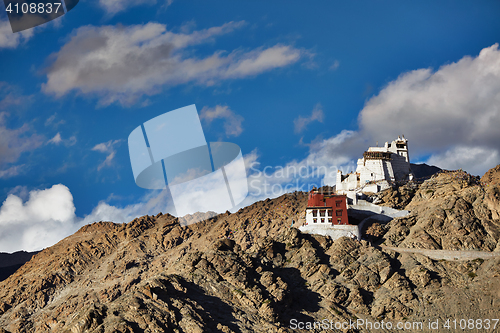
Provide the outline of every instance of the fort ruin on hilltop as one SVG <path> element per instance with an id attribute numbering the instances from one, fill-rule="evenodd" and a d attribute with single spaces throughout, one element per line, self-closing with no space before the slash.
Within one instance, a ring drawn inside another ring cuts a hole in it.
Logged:
<path id="1" fill-rule="evenodd" d="M 410 164 L 408 148 L 408 141 L 403 135 L 390 143 L 386 142 L 383 147 L 370 147 L 363 154 L 363 158 L 358 159 L 356 171 L 345 175 L 339 170 L 337 171 L 336 188 L 337 194 L 343 194 L 347 196 L 353 204 L 356 204 L 359 194 L 370 192 L 377 193 L 388 188 L 395 182 L 412 180 L 414 176 L 411 169 Z"/>
<path id="2" fill-rule="evenodd" d="M 386 142 L 383 147 L 370 147 L 364 152 L 363 158 L 358 159 L 356 171 L 345 175 L 338 171 L 335 192 L 314 189 L 309 193 L 305 224 L 298 228 L 305 233 L 325 235 L 335 239 L 345 236 L 361 240 L 361 231 L 364 224 L 370 220 L 376 220 L 384 223 L 389 221 L 393 218 L 406 216 L 409 212 L 405 210 L 399 210 L 388 207 L 382 207 L 364 200 L 364 193 L 376 193 L 388 188 L 396 182 L 402 182 L 412 180 L 414 176 L 410 166 L 408 147 L 408 140 L 403 136 L 399 137 L 390 143 Z M 354 221 L 358 221 L 353 224 L 349 222 L 348 214 Z"/>

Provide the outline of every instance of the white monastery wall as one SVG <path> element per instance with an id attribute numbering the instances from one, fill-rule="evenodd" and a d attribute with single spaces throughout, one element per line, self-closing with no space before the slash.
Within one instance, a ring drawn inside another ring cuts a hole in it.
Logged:
<path id="1" fill-rule="evenodd" d="M 333 241 L 341 237 L 346 237 L 355 238 L 359 240 L 361 239 L 359 229 L 357 225 L 337 225 L 331 226 L 319 225 L 306 225 L 299 227 L 299 230 L 304 233 L 313 234 L 317 234 L 326 236 L 330 236 Z"/>
<path id="2" fill-rule="evenodd" d="M 366 158 L 358 159 L 357 164 L 356 172 L 350 174 L 346 177 L 339 171 L 337 175 L 336 187 L 337 193 L 347 194 L 348 191 L 359 189 L 364 186 L 367 182 L 380 181 L 394 181 L 405 180 L 412 177 L 407 145 L 407 141 L 403 135 L 403 139 L 399 137 L 390 143 L 386 142 L 384 147 L 369 147 L 368 152 L 390 153 L 390 156 L 385 155 L 384 158 Z M 377 190 L 379 191 L 388 187 L 389 183 L 383 183 L 378 188 L 370 185 L 369 191 Z"/>

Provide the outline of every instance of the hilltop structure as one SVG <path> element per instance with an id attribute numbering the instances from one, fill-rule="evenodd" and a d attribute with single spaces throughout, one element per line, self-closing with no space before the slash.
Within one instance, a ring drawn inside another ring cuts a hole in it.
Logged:
<path id="1" fill-rule="evenodd" d="M 358 226 L 349 224 L 347 209 L 347 197 L 344 195 L 339 195 L 329 192 L 321 192 L 314 188 L 309 194 L 306 212 L 306 220 L 304 225 L 298 228 L 304 233 L 317 234 L 329 236 L 334 240 L 344 236 L 360 239 L 360 234 Z"/>
<path id="2" fill-rule="evenodd" d="M 390 187 L 391 183 L 413 179 L 413 174 L 410 165 L 408 146 L 408 141 L 403 135 L 390 143 L 386 142 L 383 147 L 370 147 L 364 152 L 363 158 L 358 159 L 356 171 L 345 175 L 339 170 L 337 174 L 336 187 L 337 194 L 344 194 L 355 202 L 358 193 L 370 192 L 375 193 Z"/>

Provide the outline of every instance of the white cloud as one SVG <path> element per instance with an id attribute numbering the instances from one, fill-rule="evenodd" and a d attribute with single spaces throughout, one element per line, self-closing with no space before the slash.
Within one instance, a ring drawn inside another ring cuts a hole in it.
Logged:
<path id="1" fill-rule="evenodd" d="M 21 198 L 22 200 L 27 201 L 29 197 L 29 191 L 27 187 L 27 186 L 18 185 L 10 190 L 9 191 L 7 194 L 8 195 L 13 194 Z"/>
<path id="2" fill-rule="evenodd" d="M 5 110 L 16 107 L 16 111 L 19 110 L 19 107 L 29 104 L 32 100 L 33 96 L 29 96 L 23 95 L 18 87 L 11 85 L 6 82 L 0 81 L 0 110 Z"/>
<path id="3" fill-rule="evenodd" d="M 16 165 L 9 168 L 5 170 L 0 170 L 0 179 L 5 179 L 13 177 L 19 175 L 25 167 L 25 165 L 23 164 L 21 165 Z"/>
<path id="4" fill-rule="evenodd" d="M 54 185 L 52 188 L 40 191 L 36 190 L 30 192 L 29 199 L 25 202 L 19 197 L 13 194 L 9 195 L 0 208 L 0 252 L 10 252 L 20 250 L 34 251 L 53 244 L 75 231 L 75 208 L 73 204 L 73 198 L 68 188 L 62 185 Z"/>
<path id="5" fill-rule="evenodd" d="M 337 70 L 340 65 L 340 62 L 337 60 L 335 60 L 331 66 L 328 68 L 333 71 Z"/>
<path id="6" fill-rule="evenodd" d="M 110 140 L 110 141 L 98 144 L 93 147 L 92 150 L 107 154 L 107 155 L 104 161 L 99 165 L 97 169 L 100 170 L 104 167 L 108 166 L 108 167 L 112 165 L 113 160 L 116 154 L 116 151 L 115 146 L 121 142 L 123 140 Z"/>
<path id="7" fill-rule="evenodd" d="M 203 176 L 207 174 L 207 170 L 203 170 L 200 168 L 191 168 L 186 171 L 186 172 L 176 175 L 172 181 L 169 181 L 169 184 L 179 184 L 193 180 Z"/>
<path id="8" fill-rule="evenodd" d="M 131 7 L 142 5 L 149 5 L 151 6 L 156 4 L 156 0 L 99 0 L 99 5 L 110 15 L 114 15 L 119 12 L 129 9 Z"/>
<path id="9" fill-rule="evenodd" d="M 35 150 L 42 145 L 44 138 L 33 131 L 27 123 L 16 129 L 6 127 L 6 119 L 11 115 L 5 111 L 0 113 L 0 178 L 9 178 L 17 175 L 25 169 L 25 165 L 9 165 L 17 162 L 19 158 L 23 153 Z M 26 100 L 22 100 L 24 96 L 20 95 L 16 88 L 4 82 L 0 82 L 0 110 L 14 106 L 18 107 L 23 104 Z"/>
<path id="10" fill-rule="evenodd" d="M 54 63 L 48 70 L 47 81 L 42 87 L 45 92 L 60 97 L 73 90 L 81 94 L 98 96 L 103 106 L 117 101 L 124 105 L 134 103 L 140 96 L 158 94 L 163 88 L 188 83 L 210 86 L 223 80 L 241 78 L 257 75 L 275 68 L 283 67 L 296 62 L 301 58 L 302 51 L 287 45 L 277 45 L 266 48 L 260 48 L 246 52 L 237 50 L 231 52 L 217 51 L 211 55 L 201 58 L 194 57 L 190 47 L 211 41 L 217 36 L 229 33 L 243 26 L 245 22 L 230 22 L 221 26 L 187 33 L 175 33 L 167 30 L 164 24 L 150 23 L 125 27 L 105 26 L 100 27 L 88 26 L 77 29 L 71 38 L 56 55 Z"/>
<path id="11" fill-rule="evenodd" d="M 57 113 L 54 114 L 48 118 L 46 120 L 44 124 L 46 126 L 51 126 L 55 128 L 56 128 L 60 125 L 64 124 L 65 122 L 65 120 L 62 120 L 56 121 L 57 115 Z"/>
<path id="12" fill-rule="evenodd" d="M 48 144 L 52 144 L 59 145 L 62 141 L 62 139 L 60 133 L 57 133 L 53 138 L 48 141 Z"/>
<path id="13" fill-rule="evenodd" d="M 414 161 L 430 155 L 426 162 L 443 168 L 462 169 L 475 174 L 482 174 L 499 163 L 500 149 L 500 55 L 497 44 L 482 50 L 477 57 L 466 56 L 457 62 L 442 66 L 436 71 L 429 69 L 420 69 L 401 74 L 397 79 L 391 82 L 376 95 L 368 100 L 358 116 L 359 130 L 340 140 L 327 139 L 313 144 L 312 148 L 330 152 L 328 156 L 344 156 L 353 160 L 359 158 L 364 150 L 376 142 L 393 141 L 399 134 L 404 134 L 409 141 L 410 158 Z"/>
<path id="14" fill-rule="evenodd" d="M 77 143 L 76 135 L 75 137 L 74 135 L 70 137 L 66 140 L 64 140 L 64 144 L 67 146 L 72 146 Z"/>
<path id="15" fill-rule="evenodd" d="M 18 187 L 11 192 L 0 208 L 0 252 L 12 252 L 20 250 L 32 251 L 41 249 L 52 245 L 75 232 L 83 225 L 97 221 L 112 221 L 117 223 L 128 222 L 137 217 L 148 214 L 155 215 L 160 212 L 175 214 L 175 208 L 169 190 L 157 191 L 151 191 L 137 203 L 121 207 L 114 206 L 104 201 L 99 202 L 89 215 L 82 217 L 75 216 L 75 208 L 70 190 L 61 183 L 44 190 L 35 190 L 28 192 L 25 187 Z M 251 193 L 249 197 L 245 202 L 250 203 L 265 197 L 272 196 L 272 192 L 266 196 L 264 192 L 259 193 Z M 218 206 L 219 197 L 212 196 L 204 198 L 205 206 Z M 244 156 L 249 170 L 251 163 L 256 162 L 258 157 L 256 151 Z M 96 146 L 95 150 L 107 153 L 114 142 L 107 142 Z M 176 198 L 181 202 L 196 194 L 192 191 Z M 283 178 L 276 177 L 275 183 L 284 183 Z"/>
<path id="16" fill-rule="evenodd" d="M 20 250 L 32 251 L 41 249 L 52 245 L 75 232 L 83 225 L 97 221 L 111 221 L 117 223 L 129 222 L 135 218 L 146 214 L 155 215 L 160 212 L 175 214 L 175 208 L 168 190 L 158 191 L 151 191 L 137 203 L 121 207 L 114 206 L 104 201 L 99 202 L 89 215 L 82 218 L 75 215 L 75 208 L 70 190 L 61 183 L 44 190 L 35 190 L 28 192 L 25 187 L 16 187 L 9 195 L 0 208 L 0 252 L 12 252 Z M 249 195 L 235 210 L 259 200 L 269 197 L 274 197 L 295 190 L 308 190 L 312 185 L 321 186 L 335 174 L 338 163 L 349 162 L 349 159 L 329 150 L 330 145 L 339 146 L 354 134 L 346 131 L 328 141 L 313 147 L 308 157 L 301 161 L 293 161 L 282 167 L 275 167 L 265 169 L 263 174 L 264 167 L 259 165 L 256 150 L 243 157 L 249 174 Z M 111 152 L 114 140 L 94 146 L 95 150 L 105 153 Z M 204 197 L 204 205 L 208 207 L 214 207 L 218 205 L 219 198 L 215 196 Z M 177 199 L 181 202 L 198 193 L 190 192 Z"/>
<path id="17" fill-rule="evenodd" d="M 359 117 L 360 127 L 358 131 L 344 131 L 333 137 L 310 144 L 309 153 L 303 160 L 291 161 L 282 166 L 265 166 L 258 163 L 259 157 L 255 151 L 244 156 L 249 174 L 249 196 L 240 206 L 268 197 L 274 197 L 288 191 L 307 190 L 313 185 L 334 184 L 337 170 L 349 171 L 355 168 L 355 159 L 360 157 L 363 151 L 376 141 L 391 140 L 403 132 L 410 141 L 410 155 L 431 154 L 428 163 L 451 169 L 461 168 L 476 174 L 481 174 L 491 167 L 500 162 L 499 145 L 500 57 L 498 45 L 483 49 L 477 58 L 465 57 L 456 63 L 446 65 L 434 72 L 428 69 L 418 70 L 403 74 L 367 102 Z M 102 220 L 125 222 L 142 215 L 173 211 L 168 191 L 152 191 L 137 204 L 120 208 L 101 201 L 90 215 L 82 219 L 74 218 L 74 208 L 70 193 L 58 188 L 57 195 L 34 195 L 25 203 L 13 193 L 9 196 L 0 209 L 0 251 L 31 250 L 35 249 L 32 243 L 43 242 L 48 246 L 70 233 L 83 223 Z M 108 154 L 113 151 L 114 141 L 109 141 L 95 146 L 93 150 Z M 39 216 L 34 216 L 30 207 L 45 211 Z M 57 204 L 61 207 L 58 211 L 53 206 Z M 212 118 L 217 118 L 215 111 Z"/>
<path id="18" fill-rule="evenodd" d="M 17 33 L 13 33 L 10 25 L 9 21 L 0 20 L 0 48 L 8 48 L 15 49 L 18 45 L 27 41 L 34 35 L 34 29 L 30 29 L 22 31 Z"/>
<path id="19" fill-rule="evenodd" d="M 99 5 L 105 10 L 108 15 L 112 16 L 118 13 L 126 10 L 132 7 L 143 5 L 147 5 L 152 6 L 157 4 L 157 0 L 99 0 Z M 163 7 L 165 8 L 169 6 L 173 3 L 173 0 L 165 0 Z"/>
<path id="20" fill-rule="evenodd" d="M 470 147 L 458 145 L 449 149 L 445 152 L 440 154 L 434 154 L 428 159 L 427 163 L 439 166 L 444 169 L 453 170 L 462 169 L 472 174 L 479 175 L 483 175 L 485 171 L 499 164 L 500 164 L 500 155 L 498 149 L 489 149 L 481 146 L 475 147 Z"/>
<path id="21" fill-rule="evenodd" d="M 362 139 L 361 141 L 356 132 L 350 131 L 343 131 L 339 134 L 330 138 L 311 145 L 308 155 L 303 160 L 293 160 L 283 165 L 262 165 L 258 160 L 259 157 L 256 150 L 245 156 L 247 168 L 249 188 L 249 195 L 246 199 L 239 207 L 243 207 L 259 200 L 276 197 L 288 192 L 299 191 L 308 191 L 315 187 L 320 187 L 326 185 L 335 185 L 337 170 L 341 170 L 345 173 L 355 170 L 355 163 L 352 159 L 352 151 L 360 149 L 363 145 Z"/>
<path id="22" fill-rule="evenodd" d="M 9 115 L 4 112 L 0 112 L 0 166 L 7 164 L 16 162 L 22 153 L 36 149 L 43 143 L 43 137 L 31 132 L 32 132 L 28 124 L 25 124 L 19 128 L 15 129 L 10 129 L 5 126 L 5 118 Z"/>
<path id="23" fill-rule="evenodd" d="M 78 218 L 80 226 L 98 221 L 109 221 L 117 223 L 126 223 L 132 221 L 134 218 L 146 215 L 156 215 L 161 212 L 174 214 L 174 207 L 168 190 L 152 190 L 134 204 L 127 205 L 123 207 L 114 206 L 105 201 L 100 201 L 96 207 L 92 211 L 92 212 L 83 218 Z"/>
<path id="24" fill-rule="evenodd" d="M 208 125 L 215 119 L 224 119 L 224 125 L 225 133 L 227 137 L 234 136 L 234 137 L 238 136 L 242 133 L 243 129 L 242 127 L 243 117 L 234 113 L 228 106 L 217 105 L 216 107 L 212 108 L 205 107 L 201 110 L 200 115 L 200 119 L 204 120 Z"/>
<path id="25" fill-rule="evenodd" d="M 140 212 L 144 205 L 142 204 L 132 205 L 121 208 L 110 205 L 102 200 L 93 210 L 91 214 L 90 214 L 84 218 L 82 223 L 85 224 L 91 223 L 97 221 L 111 221 L 117 223 L 131 222 L 134 218 L 148 214 L 144 211 Z"/>
<path id="26" fill-rule="evenodd" d="M 22 104 L 24 99 L 26 96 L 17 95 L 17 94 L 12 92 L 8 92 L 4 91 L 7 90 L 4 82 L 0 82 L 0 89 L 2 89 L 2 95 L 4 95 L 0 101 L 0 110 L 4 110 L 7 109 L 12 106 L 18 106 Z"/>
<path id="27" fill-rule="evenodd" d="M 500 162 L 500 52 L 497 44 L 483 49 L 477 58 L 465 57 L 456 63 L 443 66 L 436 71 L 422 69 L 405 73 L 382 89 L 378 95 L 368 100 L 359 116 L 359 131 L 344 131 L 333 137 L 315 142 L 309 145 L 310 150 L 308 156 L 302 160 L 289 162 L 282 166 L 258 166 L 256 156 L 250 169 L 249 182 L 251 195 L 245 204 L 267 197 L 277 196 L 295 188 L 307 191 L 307 187 L 300 188 L 302 184 L 311 185 L 334 184 L 336 179 L 336 170 L 351 171 L 356 168 L 356 161 L 369 146 L 373 146 L 377 142 L 391 141 L 403 132 L 409 140 L 410 158 L 430 156 L 426 162 L 447 169 L 463 169 L 479 176 Z M 305 118 L 301 117 L 295 120 L 295 132 L 301 132 L 314 116 Z"/>
<path id="28" fill-rule="evenodd" d="M 76 142 L 77 141 L 76 136 L 72 136 L 68 139 L 63 139 L 60 134 L 59 131 L 53 138 L 47 141 L 47 145 L 48 144 L 60 145 L 62 143 L 67 147 L 74 145 Z"/>
<path id="29" fill-rule="evenodd" d="M 316 104 L 312 112 L 311 116 L 307 117 L 304 117 L 300 116 L 294 120 L 294 129 L 295 133 L 302 133 L 306 128 L 308 124 L 314 121 L 317 121 L 322 123 L 324 118 L 324 114 L 322 108 L 322 106 L 320 103 Z"/>
<path id="30" fill-rule="evenodd" d="M 249 157 L 249 185 L 250 195 L 243 205 L 268 197 L 275 197 L 291 190 L 308 190 L 312 185 L 335 184 L 337 168 L 346 173 L 355 169 L 356 161 L 369 146 L 373 146 L 377 142 L 391 141 L 403 132 L 410 141 L 410 157 L 430 156 L 426 162 L 447 169 L 462 169 L 480 176 L 489 169 L 500 163 L 500 53 L 496 44 L 491 47 L 483 49 L 478 57 L 465 57 L 456 63 L 443 66 L 435 72 L 429 69 L 418 70 L 403 74 L 397 79 L 391 82 L 376 96 L 367 101 L 359 116 L 359 131 L 344 130 L 339 134 L 330 138 L 317 141 L 309 145 L 309 153 L 303 160 L 287 162 L 282 166 L 266 166 L 258 164 L 257 154 L 253 153 Z M 295 132 L 301 132 L 314 116 L 305 118 L 301 117 L 295 120 Z"/>
<path id="31" fill-rule="evenodd" d="M 229 65 L 227 69 L 222 72 L 222 77 L 229 78 L 240 78 L 259 74 L 265 71 L 280 67 L 286 66 L 299 60 L 300 56 L 300 51 L 285 45 L 277 45 L 271 48 L 255 50 L 244 54 Z"/>
<path id="32" fill-rule="evenodd" d="M 13 252 L 21 250 L 30 251 L 40 250 L 50 246 L 75 232 L 84 225 L 97 221 L 112 221 L 118 223 L 128 222 L 137 217 L 149 214 L 156 214 L 161 211 L 165 212 L 172 208 L 164 204 L 169 201 L 165 197 L 166 193 L 153 191 L 138 204 L 128 206 L 121 208 L 112 206 L 104 202 L 100 202 L 89 215 L 83 218 L 75 216 L 75 208 L 70 190 L 62 184 L 57 184 L 48 189 L 27 191 L 25 187 L 18 187 L 10 193 L 0 208 L 0 252 Z"/>
<path id="33" fill-rule="evenodd" d="M 410 141 L 410 147 L 416 155 L 442 153 L 453 147 L 464 146 L 498 150 L 500 146 L 500 60 L 500 52 L 496 44 L 482 50 L 477 57 L 466 56 L 457 62 L 442 66 L 436 72 L 429 69 L 419 69 L 402 74 L 395 80 L 389 83 L 382 91 L 367 102 L 359 117 L 361 131 L 366 135 L 379 141 L 388 140 L 402 132 Z"/>

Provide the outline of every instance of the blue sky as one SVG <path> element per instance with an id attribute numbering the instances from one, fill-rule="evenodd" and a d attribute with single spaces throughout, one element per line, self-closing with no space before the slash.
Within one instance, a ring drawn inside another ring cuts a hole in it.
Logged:
<path id="1" fill-rule="evenodd" d="M 168 111 L 192 104 L 197 105 L 207 141 L 229 141 L 240 146 L 256 185 L 245 204 L 270 196 L 276 196 L 287 184 L 330 183 L 336 181 L 332 175 L 321 174 L 309 179 L 276 173 L 281 166 L 326 165 L 329 170 L 349 170 L 366 147 L 394 139 L 401 133 L 408 138 L 411 162 L 425 162 L 451 169 L 462 168 L 478 176 L 500 162 L 500 50 L 500 3 L 496 1 L 362 1 L 352 2 L 330 1 L 192 1 L 92 0 L 82 1 L 69 13 L 50 23 L 16 34 L 11 33 L 5 13 L 0 14 L 0 188 L 0 251 L 31 250 L 50 245 L 85 223 L 99 219 L 123 222 L 138 215 L 169 211 L 169 198 L 163 193 L 141 189 L 135 185 L 128 155 L 127 137 L 139 124 Z M 276 192 L 258 191 L 264 179 L 275 185 Z M 268 174 L 258 174 L 268 165 Z"/>

